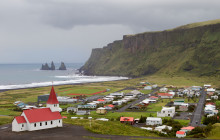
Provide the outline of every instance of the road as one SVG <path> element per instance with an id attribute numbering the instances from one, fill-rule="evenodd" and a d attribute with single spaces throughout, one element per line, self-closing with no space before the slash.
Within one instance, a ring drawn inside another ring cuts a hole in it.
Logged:
<path id="1" fill-rule="evenodd" d="M 142 96 L 138 99 L 128 104 L 116 111 L 117 112 L 125 112 L 125 110 L 131 106 L 141 102 L 142 101 L 148 97 L 149 97 L 149 94 L 143 94 L 145 95 Z M 154 94 L 155 92 L 159 90 L 159 86 L 158 88 L 154 89 L 150 94 Z"/>
<path id="2" fill-rule="evenodd" d="M 201 93 L 199 101 L 195 110 L 193 114 L 193 117 L 191 122 L 190 125 L 196 127 L 196 126 L 200 126 L 201 124 L 202 114 L 204 107 L 204 105 L 207 93 L 208 92 L 204 91 L 204 88 L 201 92 L 200 90 L 200 95 Z"/>

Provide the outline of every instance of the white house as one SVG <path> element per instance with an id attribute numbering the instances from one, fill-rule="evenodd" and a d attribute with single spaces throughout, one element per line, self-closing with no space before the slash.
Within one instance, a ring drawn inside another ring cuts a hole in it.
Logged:
<path id="1" fill-rule="evenodd" d="M 124 96 L 124 93 L 123 92 L 118 92 L 114 93 L 110 93 L 110 96 L 122 96 L 120 97 Z"/>
<path id="2" fill-rule="evenodd" d="M 177 131 L 176 133 L 176 137 L 181 138 L 186 136 L 186 132 L 182 131 Z"/>
<path id="3" fill-rule="evenodd" d="M 141 93 L 141 92 L 137 90 L 132 90 L 134 91 L 129 92 L 135 95 L 140 95 L 144 93 Z"/>
<path id="4" fill-rule="evenodd" d="M 161 111 L 162 112 L 157 112 L 157 117 L 173 117 L 175 114 L 175 107 L 163 107 Z"/>
<path id="5" fill-rule="evenodd" d="M 155 127 L 155 129 L 153 130 L 158 131 L 163 133 L 163 129 L 167 129 L 166 128 L 169 130 L 172 130 L 172 127 L 171 126 L 163 125 L 161 126 Z M 166 133 L 165 132 L 165 134 L 166 134 Z"/>
<path id="6" fill-rule="evenodd" d="M 162 125 L 162 119 L 161 118 L 153 117 L 147 117 L 146 121 L 146 125 Z"/>
<path id="7" fill-rule="evenodd" d="M 207 92 L 215 92 L 215 89 L 213 88 L 209 88 L 208 87 Z"/>
<path id="8" fill-rule="evenodd" d="M 59 103 L 56 96 L 53 86 L 52 87 L 49 98 L 47 102 L 47 107 L 45 108 L 41 108 L 26 110 L 24 110 L 20 116 L 15 117 L 13 121 L 12 122 L 12 131 L 18 132 L 23 131 L 31 131 L 45 129 L 58 127 L 62 127 L 63 126 L 62 121 L 62 117 L 59 112 L 60 108 L 59 107 Z"/>
<path id="9" fill-rule="evenodd" d="M 157 88 L 159 86 L 156 84 L 151 86 L 153 87 L 151 88 Z"/>
<path id="10" fill-rule="evenodd" d="M 161 87 L 159 91 L 162 92 L 167 92 L 168 90 L 168 88 L 163 87 L 162 89 Z"/>
<path id="11" fill-rule="evenodd" d="M 218 98 L 218 96 L 216 94 L 215 96 L 211 96 L 211 99 L 213 99 L 217 100 Z"/>
<path id="12" fill-rule="evenodd" d="M 211 88 L 211 85 L 209 84 L 204 84 L 204 87 L 207 88 Z"/>
<path id="13" fill-rule="evenodd" d="M 158 96 L 161 98 L 173 98 L 174 95 L 167 93 L 158 93 Z"/>
<path id="14" fill-rule="evenodd" d="M 152 87 L 150 86 L 146 86 L 145 85 L 144 90 L 152 90 Z"/>

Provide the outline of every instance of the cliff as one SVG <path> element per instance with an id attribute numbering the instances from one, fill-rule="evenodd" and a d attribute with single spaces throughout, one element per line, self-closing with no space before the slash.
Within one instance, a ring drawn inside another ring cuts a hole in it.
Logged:
<path id="1" fill-rule="evenodd" d="M 91 50 L 93 51 L 89 59 L 84 66 L 79 69 L 88 75 L 108 75 L 129 76 L 134 77 L 151 74 L 158 73 L 168 74 L 185 73 L 190 73 L 199 76 L 208 75 L 218 75 L 220 68 L 220 20 L 216 20 L 214 21 L 210 21 L 190 24 L 176 28 L 168 30 L 155 32 L 147 32 L 134 35 L 127 35 L 123 36 L 123 40 L 116 41 L 107 45 L 106 47 Z"/>
<path id="2" fill-rule="evenodd" d="M 61 64 L 59 68 L 59 70 L 66 70 L 66 66 L 65 66 L 64 62 L 61 62 Z"/>

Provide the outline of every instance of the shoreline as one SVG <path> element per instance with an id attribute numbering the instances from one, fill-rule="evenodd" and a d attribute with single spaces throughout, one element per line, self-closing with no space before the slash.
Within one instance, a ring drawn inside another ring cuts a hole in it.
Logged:
<path id="1" fill-rule="evenodd" d="M 72 85 L 82 85 L 86 84 L 90 83 L 88 84 L 97 83 L 107 82 L 118 81 L 126 81 L 134 78 L 129 78 L 127 79 L 113 80 L 109 81 L 105 81 L 91 82 L 78 83 L 66 84 L 53 85 L 53 86 L 57 86 Z M 50 85 L 43 86 L 31 87 L 20 88 L 8 89 L 0 89 L 0 93 L 3 92 L 10 91 L 11 90 L 15 90 L 30 89 L 39 88 L 44 87 L 48 87 L 52 86 L 52 84 Z"/>

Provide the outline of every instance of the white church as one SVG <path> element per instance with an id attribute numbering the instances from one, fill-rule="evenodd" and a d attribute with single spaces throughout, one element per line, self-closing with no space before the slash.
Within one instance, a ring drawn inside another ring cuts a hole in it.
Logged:
<path id="1" fill-rule="evenodd" d="M 47 107 L 45 108 L 41 108 L 25 110 L 22 112 L 21 116 L 16 116 L 12 122 L 12 131 L 18 132 L 23 131 L 32 131 L 44 129 L 59 127 L 62 127 L 63 125 L 62 121 L 62 117 L 60 113 L 59 112 L 59 103 L 56 96 L 54 89 L 53 85 L 51 89 L 50 95 L 47 102 Z"/>

